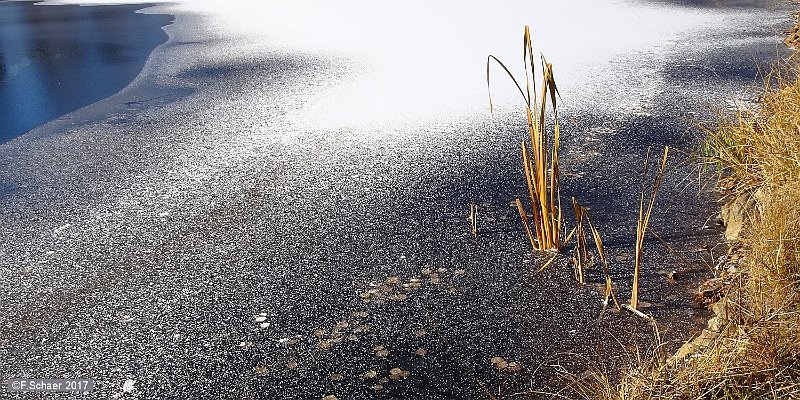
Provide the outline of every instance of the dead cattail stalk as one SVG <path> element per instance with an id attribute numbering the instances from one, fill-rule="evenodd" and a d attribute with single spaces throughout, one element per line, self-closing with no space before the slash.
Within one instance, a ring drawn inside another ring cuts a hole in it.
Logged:
<path id="1" fill-rule="evenodd" d="M 615 305 L 617 309 L 621 309 L 614 292 L 607 259 L 603 243 L 598 230 L 591 219 L 590 213 L 588 208 L 582 205 L 573 197 L 572 202 L 576 217 L 576 226 L 565 239 L 564 243 L 568 244 L 574 233 L 576 240 L 576 278 L 582 284 L 584 281 L 584 272 L 588 266 L 588 246 L 585 233 L 584 218 L 588 224 L 598 255 L 598 257 L 603 266 L 603 271 L 606 283 L 605 292 L 604 305 L 603 310 L 607 307 L 609 300 L 613 299 Z"/>
<path id="2" fill-rule="evenodd" d="M 635 315 L 640 317 L 649 321 L 653 320 L 651 316 L 645 314 L 634 307 L 631 305 L 627 304 L 623 306 L 623 307 L 634 314 Z"/>
<path id="3" fill-rule="evenodd" d="M 478 232 L 477 227 L 477 216 L 478 208 L 476 204 L 472 203 L 470 203 L 470 209 L 469 218 L 471 233 L 476 239 L 477 237 Z"/>
<path id="4" fill-rule="evenodd" d="M 613 299 L 615 305 L 618 310 L 621 310 L 620 305 L 613 290 L 613 284 L 610 275 L 608 262 L 601 237 L 592 220 L 588 210 L 586 212 L 586 218 L 590 228 L 598 253 L 599 259 L 602 264 L 606 283 L 604 298 L 604 309 L 607 307 L 609 299 Z"/>
<path id="5" fill-rule="evenodd" d="M 645 195 L 644 190 L 641 191 L 640 200 L 640 205 L 637 223 L 637 235 L 635 247 L 635 265 L 632 291 L 630 301 L 630 307 L 636 309 L 638 305 L 638 286 L 640 272 L 644 241 L 652 210 L 655 202 L 656 196 L 661 186 L 665 172 L 667 157 L 668 157 L 669 147 L 665 146 L 661 164 L 659 172 L 655 176 L 647 204 L 645 207 Z M 645 177 L 649 170 L 648 166 L 649 152 L 645 162 Z"/>
<path id="6" fill-rule="evenodd" d="M 531 245 L 535 247 L 535 239 L 533 234 L 531 231 L 530 225 L 528 221 L 527 215 L 523 205 L 519 198 L 515 198 L 515 203 L 526 231 L 528 237 L 531 243 Z"/>
<path id="7" fill-rule="evenodd" d="M 587 244 L 583 222 L 586 210 L 586 208 L 577 202 L 573 196 L 572 202 L 576 220 L 575 233 L 576 242 L 575 253 L 575 271 L 576 279 L 581 285 L 584 284 L 584 272 L 588 267 L 588 255 Z"/>

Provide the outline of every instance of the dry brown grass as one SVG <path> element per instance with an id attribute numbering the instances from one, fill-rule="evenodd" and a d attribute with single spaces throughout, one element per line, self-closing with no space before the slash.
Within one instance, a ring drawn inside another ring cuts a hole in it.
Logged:
<path id="1" fill-rule="evenodd" d="M 723 323 L 718 334 L 694 354 L 681 359 L 661 357 L 636 363 L 615 383 L 605 373 L 591 372 L 568 376 L 576 397 L 608 399 L 800 399 L 800 84 L 795 66 L 771 74 L 758 109 L 740 112 L 732 118 L 723 119 L 709 137 L 706 148 L 705 160 L 719 167 L 721 183 L 733 197 L 743 194 L 753 195 L 756 204 L 749 213 L 749 222 L 740 238 L 741 260 L 738 266 L 727 271 L 729 284 L 724 291 L 720 306 L 725 303 Z"/>
<path id="2" fill-rule="evenodd" d="M 784 43 L 789 47 L 800 51 L 800 11 L 793 14 L 792 16 L 796 23 L 790 30 L 786 32 L 786 37 Z"/>
<path id="3" fill-rule="evenodd" d="M 734 118 L 723 118 L 716 130 L 712 131 L 706 143 L 706 160 L 722 168 L 723 186 L 733 188 L 740 193 L 751 193 L 760 188 L 775 188 L 796 180 L 800 174 L 800 140 L 796 139 L 800 125 L 800 113 L 797 108 L 800 103 L 800 87 L 797 76 L 798 67 L 796 65 L 772 72 L 765 80 L 767 89 L 761 99 L 759 110 L 740 110 Z"/>

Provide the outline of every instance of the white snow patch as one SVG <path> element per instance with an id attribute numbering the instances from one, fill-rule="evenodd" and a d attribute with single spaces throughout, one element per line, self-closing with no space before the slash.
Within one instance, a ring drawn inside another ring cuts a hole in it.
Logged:
<path id="1" fill-rule="evenodd" d="M 135 390 L 135 386 L 136 380 L 131 379 L 127 379 L 124 383 L 122 389 L 124 393 L 129 393 Z"/>

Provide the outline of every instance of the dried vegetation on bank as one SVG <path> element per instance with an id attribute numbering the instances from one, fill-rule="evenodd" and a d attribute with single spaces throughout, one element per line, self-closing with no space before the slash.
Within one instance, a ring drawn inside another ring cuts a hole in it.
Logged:
<path id="1" fill-rule="evenodd" d="M 741 231 L 727 256 L 720 261 L 714 286 L 716 303 L 711 307 L 715 313 L 702 335 L 686 345 L 675 355 L 664 355 L 634 366 L 616 382 L 599 373 L 587 373 L 570 379 L 575 395 L 584 398 L 619 399 L 783 399 L 800 398 L 800 78 L 800 57 L 796 54 L 766 77 L 764 92 L 755 108 L 722 118 L 714 129 L 709 131 L 702 158 L 707 165 L 715 167 L 719 173 L 719 184 L 730 204 L 737 204 L 731 214 L 743 214 Z"/>

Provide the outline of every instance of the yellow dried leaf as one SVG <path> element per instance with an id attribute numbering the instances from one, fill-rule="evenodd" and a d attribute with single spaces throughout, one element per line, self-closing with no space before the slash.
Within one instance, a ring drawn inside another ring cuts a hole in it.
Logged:
<path id="1" fill-rule="evenodd" d="M 345 329 L 349 327 L 349 325 L 348 321 L 344 320 L 342 320 L 335 325 L 334 330 L 341 330 Z"/>
<path id="2" fill-rule="evenodd" d="M 510 362 L 509 364 L 508 362 L 507 370 L 511 371 L 512 372 L 518 372 L 522 370 L 522 365 L 517 362 Z"/>
<path id="3" fill-rule="evenodd" d="M 373 347 L 373 351 L 374 351 L 376 356 L 380 357 L 384 357 L 388 356 L 389 352 L 385 347 L 381 345 L 376 345 L 378 346 Z"/>
<path id="4" fill-rule="evenodd" d="M 406 294 L 402 294 L 402 293 L 400 294 L 395 294 L 391 296 L 390 297 L 391 300 L 396 301 L 404 301 L 406 300 L 408 296 Z"/>
<path id="5" fill-rule="evenodd" d="M 377 377 L 377 372 L 374 370 L 370 370 L 364 374 L 364 378 L 367 379 L 373 379 L 373 378 Z"/>

